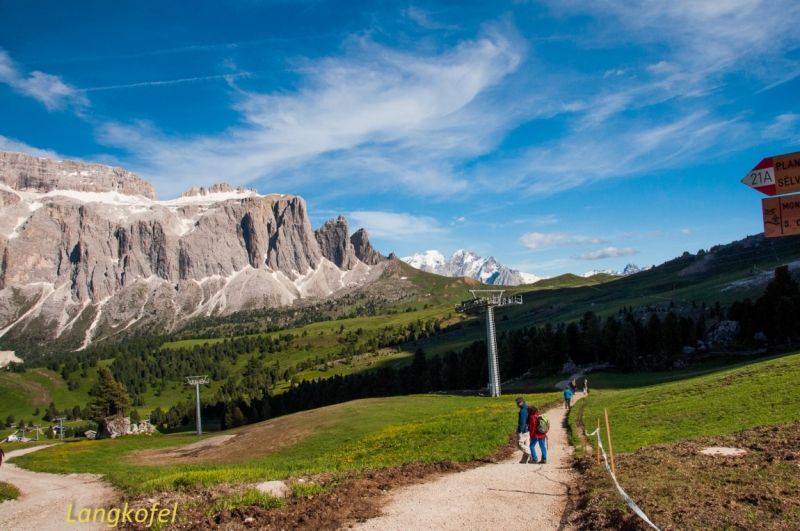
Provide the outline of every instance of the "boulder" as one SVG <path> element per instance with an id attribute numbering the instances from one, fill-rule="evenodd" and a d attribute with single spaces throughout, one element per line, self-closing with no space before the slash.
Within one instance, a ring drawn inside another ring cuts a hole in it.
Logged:
<path id="1" fill-rule="evenodd" d="M 714 346 L 726 347 L 733 343 L 739 335 L 740 327 L 737 321 L 723 320 L 709 330 L 706 335 L 706 340 Z"/>
<path id="2" fill-rule="evenodd" d="M 291 494 L 291 489 L 283 481 L 267 481 L 256 485 L 256 489 L 263 493 L 269 494 L 271 496 L 277 498 L 284 498 Z"/>
<path id="3" fill-rule="evenodd" d="M 96 437 L 98 439 L 103 439 L 108 438 L 112 439 L 129 434 L 130 430 L 130 418 L 119 415 L 115 415 L 104 418 L 100 423 L 100 427 Z"/>

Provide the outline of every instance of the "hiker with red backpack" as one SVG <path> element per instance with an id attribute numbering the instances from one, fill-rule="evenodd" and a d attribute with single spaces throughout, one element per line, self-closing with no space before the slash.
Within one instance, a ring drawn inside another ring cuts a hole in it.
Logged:
<path id="1" fill-rule="evenodd" d="M 530 464 L 536 464 L 537 460 L 536 445 L 540 447 L 542 455 L 542 459 L 539 464 L 547 464 L 547 433 L 549 430 L 549 422 L 547 418 L 541 414 L 536 406 L 530 406 L 528 409 L 528 424 L 530 436 L 530 447 L 531 455 Z"/>

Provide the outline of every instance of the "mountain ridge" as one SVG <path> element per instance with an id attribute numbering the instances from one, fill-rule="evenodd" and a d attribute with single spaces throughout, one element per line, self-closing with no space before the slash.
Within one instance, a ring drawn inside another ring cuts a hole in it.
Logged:
<path id="1" fill-rule="evenodd" d="M 423 254 L 416 254 L 402 258 L 401 260 L 420 270 L 445 276 L 454 277 L 469 277 L 486 284 L 495 285 L 515 286 L 523 284 L 531 284 L 543 278 L 538 276 L 511 269 L 499 263 L 494 256 L 485 259 L 476 253 L 460 248 L 451 258 L 447 258 L 436 250 L 430 250 Z"/>
<path id="2" fill-rule="evenodd" d="M 140 330 L 154 333 L 174 331 L 196 316 L 225 315 L 248 309 L 290 305 L 299 298 L 324 297 L 367 281 L 380 256 L 370 245 L 366 231 L 358 233 L 359 254 L 372 263 L 368 265 L 357 256 L 345 218 L 330 221 L 316 231 L 312 229 L 303 198 L 289 195 L 262 195 L 253 190 L 221 183 L 207 189 L 194 187 L 174 200 L 158 201 L 152 184 L 123 169 L 72 161 L 56 161 L 0 151 L 0 336 L 5 343 L 24 336 L 38 338 L 41 344 L 62 338 L 75 348 L 84 348 L 95 339 Z"/>

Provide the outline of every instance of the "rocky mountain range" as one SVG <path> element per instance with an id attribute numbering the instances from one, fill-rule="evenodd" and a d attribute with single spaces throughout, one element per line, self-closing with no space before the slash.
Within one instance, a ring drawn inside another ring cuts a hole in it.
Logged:
<path id="1" fill-rule="evenodd" d="M 626 276 L 634 274 L 651 269 L 653 266 L 638 267 L 637 265 L 630 263 L 622 270 L 614 270 L 610 269 L 604 270 L 593 270 L 585 273 L 580 276 L 587 278 L 599 274 L 606 274 L 614 276 Z"/>
<path id="2" fill-rule="evenodd" d="M 455 252 L 451 258 L 447 258 L 436 250 L 430 250 L 423 254 L 418 253 L 408 257 L 400 258 L 405 262 L 420 270 L 445 276 L 456 277 L 470 277 L 487 284 L 513 286 L 533 283 L 543 278 L 534 275 L 511 269 L 499 263 L 495 257 L 484 258 L 473 252 L 461 249 Z"/>
<path id="3" fill-rule="evenodd" d="M 18 153 L 0 152 L 0 340 L 5 344 L 23 336 L 37 338 L 42 343 L 59 338 L 72 348 L 81 348 L 98 339 L 141 329 L 170 332 L 198 316 L 225 315 L 244 310 L 289 305 L 299 299 L 327 296 L 370 281 L 379 270 L 385 258 L 372 248 L 367 232 L 362 229 L 350 236 L 347 221 L 342 216 L 313 231 L 303 198 L 287 195 L 260 195 L 254 190 L 222 184 L 192 189 L 173 200 L 158 201 L 153 185 L 126 170 L 95 164 L 44 159 Z"/>

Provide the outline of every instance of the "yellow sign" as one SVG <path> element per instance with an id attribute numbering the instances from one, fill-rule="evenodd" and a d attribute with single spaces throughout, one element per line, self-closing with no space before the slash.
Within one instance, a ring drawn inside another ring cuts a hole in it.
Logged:
<path id="1" fill-rule="evenodd" d="M 796 194 L 787 196 L 766 198 L 762 200 L 762 210 L 764 225 L 764 231 L 765 237 L 775 237 L 800 234 L 800 194 Z"/>

